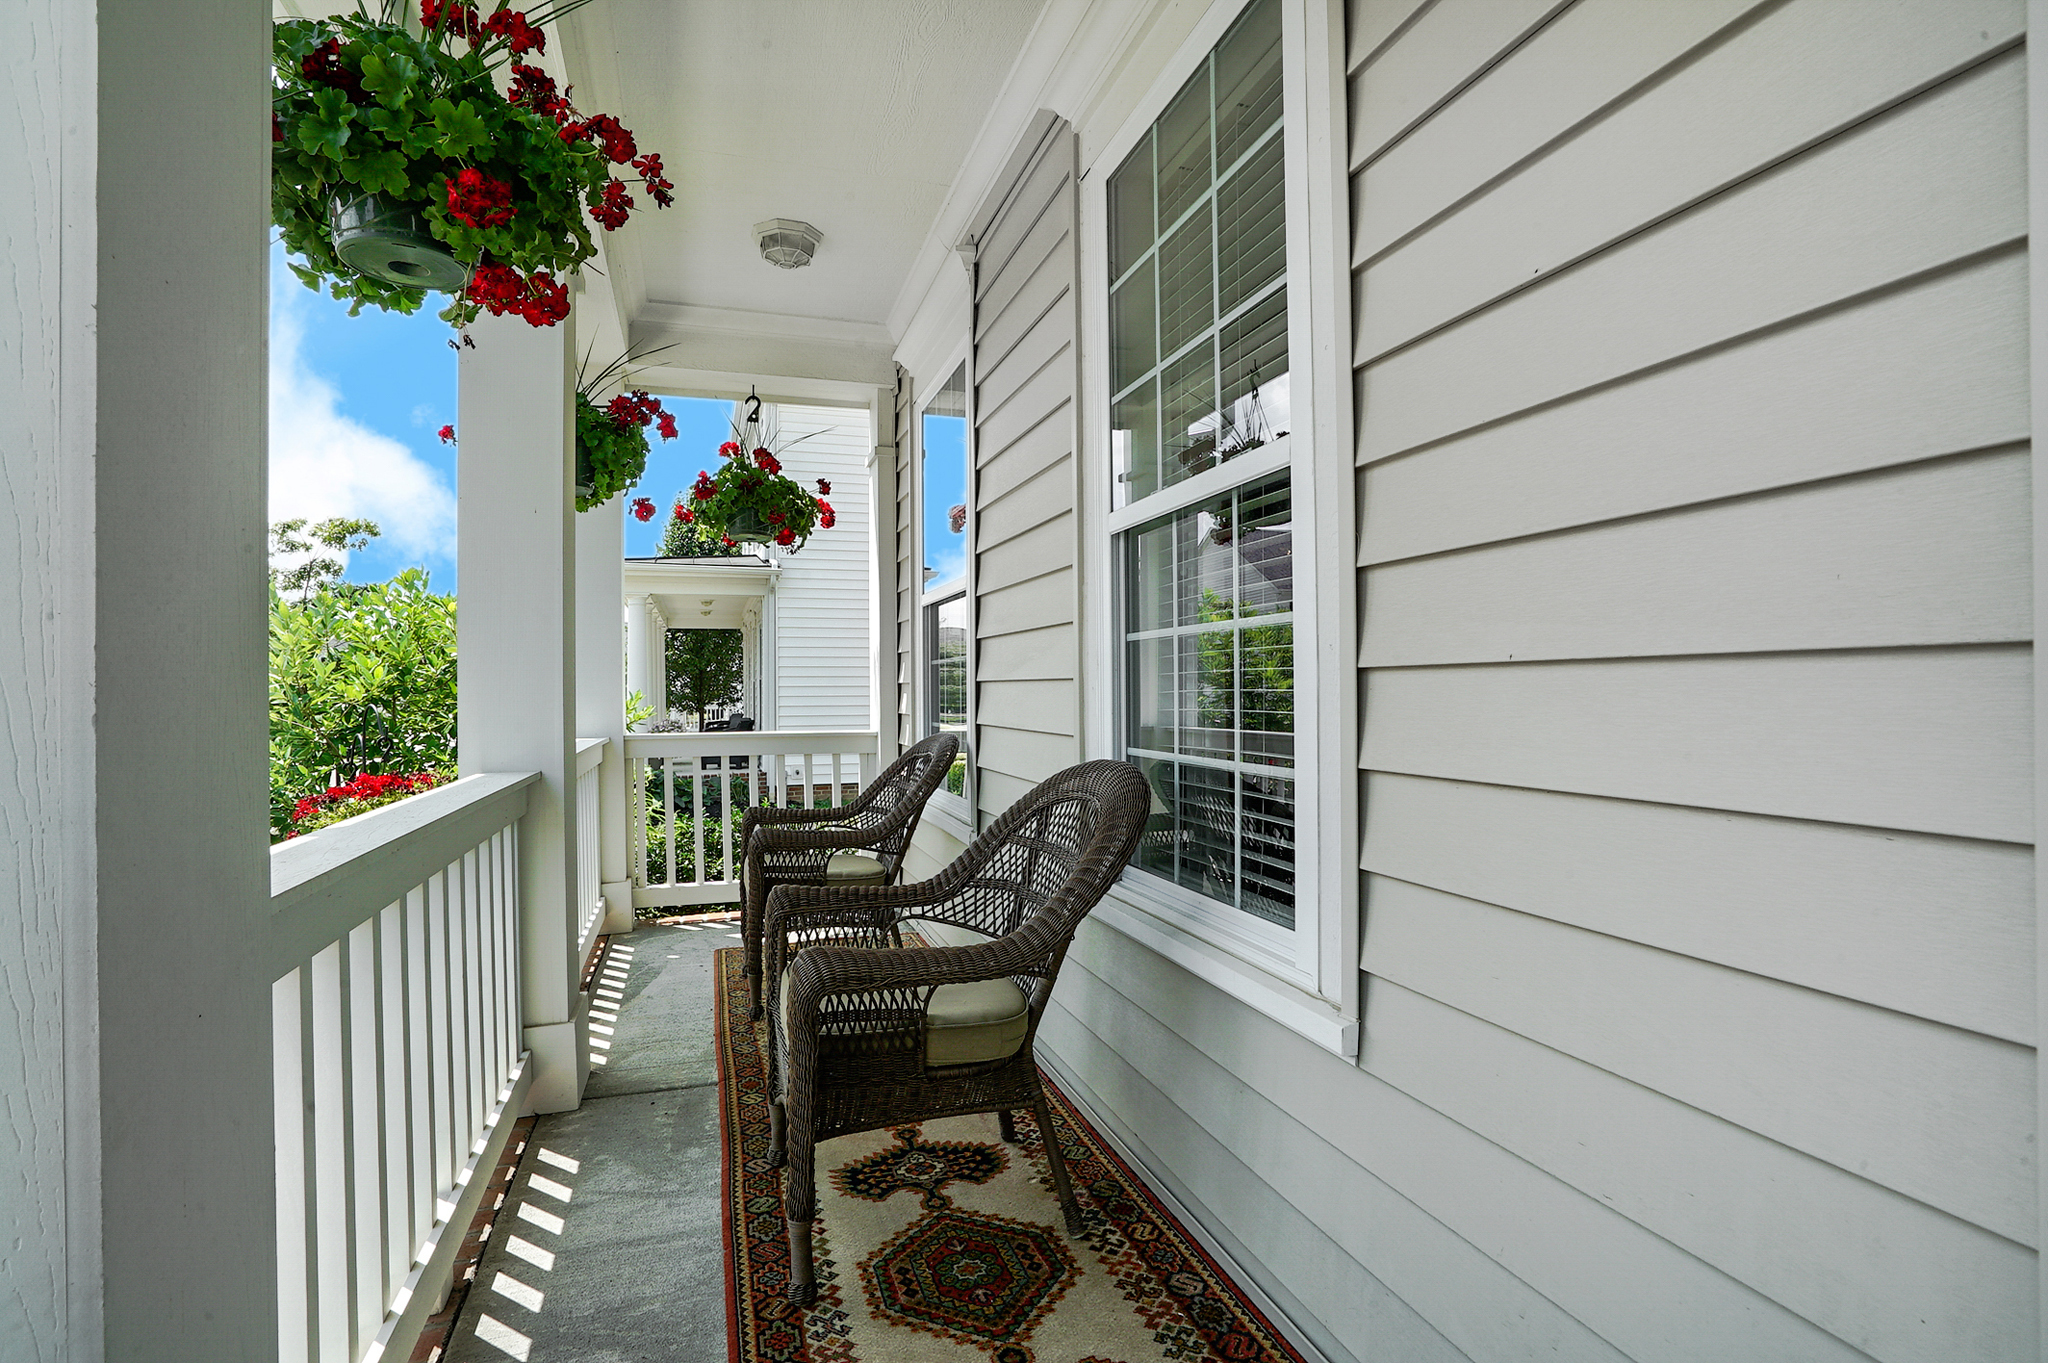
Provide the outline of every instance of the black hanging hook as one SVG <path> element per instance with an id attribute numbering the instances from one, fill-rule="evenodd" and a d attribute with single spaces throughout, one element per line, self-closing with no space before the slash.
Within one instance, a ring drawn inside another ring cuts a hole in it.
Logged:
<path id="1" fill-rule="evenodd" d="M 750 385 L 750 393 L 747 401 L 749 408 L 744 424 L 750 427 L 758 424 L 760 410 L 762 403 Z"/>

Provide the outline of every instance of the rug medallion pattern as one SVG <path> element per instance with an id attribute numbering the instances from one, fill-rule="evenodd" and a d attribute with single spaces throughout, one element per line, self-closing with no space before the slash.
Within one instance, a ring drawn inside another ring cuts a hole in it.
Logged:
<path id="1" fill-rule="evenodd" d="M 1085 1215 L 1085 1235 L 1068 1238 L 1054 1197 L 1040 1131 L 1029 1113 L 1016 1114 L 1017 1144 L 1004 1144 L 993 1115 L 949 1119 L 833 1139 L 818 1151 L 820 1217 L 813 1231 L 818 1300 L 806 1308 L 787 1302 L 788 1261 L 779 1170 L 768 1166 L 768 1100 L 761 1032 L 747 1020 L 739 950 L 720 951 L 716 973 L 728 1300 L 732 1363 L 950 1363 L 979 1356 L 991 1363 L 1301 1363 L 1298 1356 L 1049 1082 L 1053 1124 Z"/>

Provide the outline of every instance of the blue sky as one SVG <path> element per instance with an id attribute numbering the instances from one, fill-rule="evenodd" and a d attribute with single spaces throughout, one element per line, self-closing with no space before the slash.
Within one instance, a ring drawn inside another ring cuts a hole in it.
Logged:
<path id="1" fill-rule="evenodd" d="M 949 509 L 966 501 L 966 420 L 962 417 L 941 416 L 927 411 L 923 416 L 923 517 L 925 566 L 938 572 L 927 581 L 926 590 L 937 590 L 957 579 L 965 580 L 965 533 L 951 530 Z"/>
<path id="2" fill-rule="evenodd" d="M 680 493 L 686 492 L 700 470 L 716 472 L 721 461 L 717 447 L 731 436 L 732 401 L 676 397 L 657 393 L 666 408 L 677 416 L 678 439 L 666 442 L 651 430 L 648 466 L 637 487 L 627 495 L 627 502 L 644 495 L 655 501 L 657 517 L 643 525 L 627 515 L 624 553 L 628 557 L 652 556 L 658 548 L 665 524 Z"/>
<path id="3" fill-rule="evenodd" d="M 355 515 L 377 520 L 385 534 L 364 551 L 350 555 L 344 577 L 352 581 L 382 581 L 406 566 L 424 566 L 442 591 L 455 588 L 455 450 L 435 438 L 439 426 L 456 421 L 456 355 L 446 344 L 454 333 L 427 309 L 408 317 L 368 308 L 351 319 L 346 305 L 305 288 L 286 268 L 282 246 L 273 245 L 271 269 L 269 520 Z"/>
<path id="4" fill-rule="evenodd" d="M 270 386 L 270 520 L 362 516 L 378 521 L 385 535 L 349 558 L 343 577 L 351 581 L 382 581 L 408 566 L 425 567 L 438 590 L 456 589 L 456 450 L 437 439 L 439 426 L 457 421 L 457 355 L 447 344 L 455 333 L 435 315 L 435 301 L 409 317 L 367 308 L 351 319 L 346 305 L 305 288 L 286 267 L 282 246 L 272 246 Z M 679 436 L 674 442 L 653 438 L 648 470 L 629 497 L 651 496 L 661 513 L 647 525 L 625 516 L 625 553 L 633 557 L 653 554 L 676 494 L 692 482 L 698 470 L 717 467 L 717 445 L 729 436 L 730 401 L 662 397 L 678 418 Z"/>

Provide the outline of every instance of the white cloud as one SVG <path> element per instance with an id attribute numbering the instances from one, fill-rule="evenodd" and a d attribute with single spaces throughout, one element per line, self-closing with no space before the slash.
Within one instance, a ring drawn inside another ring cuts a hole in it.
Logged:
<path id="1" fill-rule="evenodd" d="M 269 520 L 303 517 L 313 522 L 336 516 L 368 517 L 383 529 L 381 544 L 429 566 L 454 566 L 456 496 L 440 473 L 399 442 L 361 425 L 338 411 L 339 395 L 331 384 L 308 369 L 302 357 L 303 311 L 281 300 L 272 310 L 269 371 Z"/>

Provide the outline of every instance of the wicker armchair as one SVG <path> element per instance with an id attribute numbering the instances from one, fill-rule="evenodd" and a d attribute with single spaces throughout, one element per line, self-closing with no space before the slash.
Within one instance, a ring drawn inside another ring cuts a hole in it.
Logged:
<path id="1" fill-rule="evenodd" d="M 902 858 L 928 800 L 956 759 L 959 739 L 953 734 L 936 734 L 911 746 L 849 805 L 825 809 L 754 807 L 744 813 L 738 842 L 744 856 L 742 934 L 752 1018 L 761 1018 L 762 925 L 767 896 L 777 885 L 890 884 L 900 875 Z"/>
<path id="2" fill-rule="evenodd" d="M 1018 800 L 950 866 L 927 882 L 893 887 L 780 887 L 768 898 L 764 966 L 770 1020 L 771 1161 L 786 1162 L 785 1211 L 791 1255 L 790 1300 L 803 1303 L 815 1297 L 810 1225 L 816 1214 L 815 1146 L 833 1136 L 964 1114 L 999 1112 L 1004 1139 L 1014 1139 L 1011 1111 L 1028 1107 L 1036 1113 L 1067 1229 L 1080 1234 L 1080 1211 L 1051 1127 L 1033 1051 L 1036 1028 L 1075 929 L 1126 866 L 1145 824 L 1151 794 L 1137 767 L 1097 760 L 1061 771 Z M 967 929 L 991 940 L 966 946 L 903 948 L 901 927 L 916 920 Z"/>

